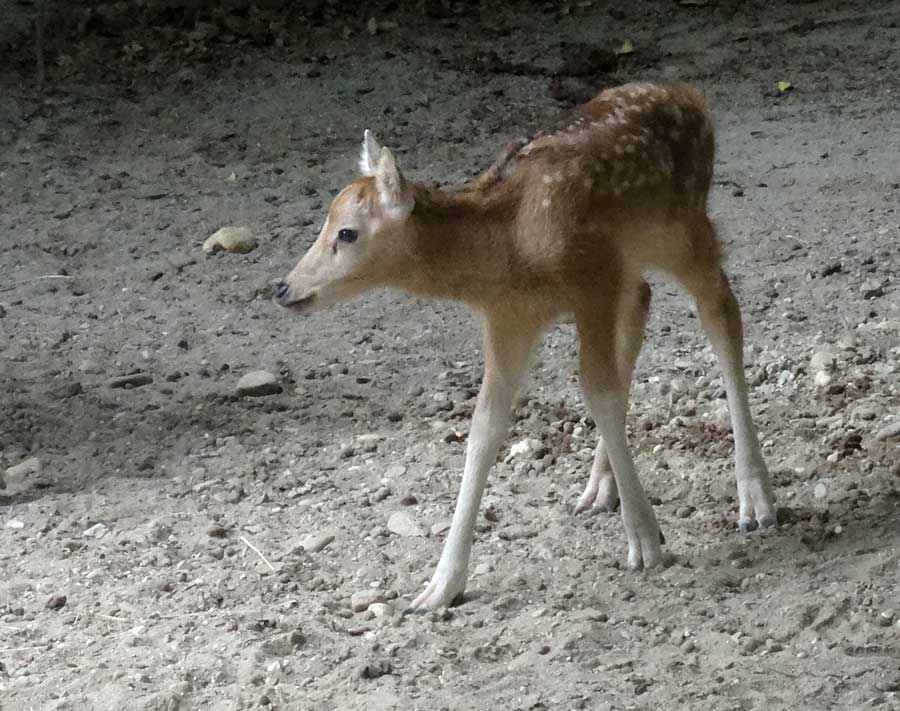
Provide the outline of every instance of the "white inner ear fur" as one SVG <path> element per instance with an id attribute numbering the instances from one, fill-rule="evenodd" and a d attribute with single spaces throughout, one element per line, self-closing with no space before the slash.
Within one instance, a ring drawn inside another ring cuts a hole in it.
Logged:
<path id="1" fill-rule="evenodd" d="M 395 219 L 401 219 L 405 217 L 412 211 L 414 200 L 413 196 L 401 174 L 391 151 L 387 147 L 382 147 L 375 172 L 376 183 L 382 207 Z"/>
<path id="2" fill-rule="evenodd" d="M 382 150 L 371 130 L 365 128 L 363 141 L 359 161 L 359 170 L 363 176 L 371 176 L 376 173 L 378 161 Z"/>

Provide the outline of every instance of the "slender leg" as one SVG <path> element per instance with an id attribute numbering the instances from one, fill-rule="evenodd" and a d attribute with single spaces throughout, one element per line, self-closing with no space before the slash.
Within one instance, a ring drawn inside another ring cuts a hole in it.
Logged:
<path id="1" fill-rule="evenodd" d="M 748 389 L 743 370 L 743 336 L 740 310 L 725 274 L 718 268 L 708 278 L 692 280 L 688 285 L 696 301 L 700 318 L 722 368 L 735 444 L 736 473 L 739 504 L 739 529 L 743 532 L 777 525 L 775 501 L 768 470 L 763 459 L 748 401 Z"/>
<path id="2" fill-rule="evenodd" d="M 411 609 L 449 606 L 465 589 L 474 528 L 481 499 L 489 471 L 495 460 L 500 445 L 507 432 L 511 406 L 527 368 L 530 355 L 540 330 L 539 326 L 523 325 L 520 318 L 493 316 L 488 319 L 485 332 L 485 373 L 475 410 L 468 439 L 464 475 L 448 537 L 432 579 L 425 589 L 411 604 Z"/>
<path id="3" fill-rule="evenodd" d="M 629 547 L 628 563 L 631 568 L 651 567 L 661 562 L 660 532 L 653 510 L 638 478 L 628 446 L 625 428 L 625 416 L 627 405 L 627 385 L 623 383 L 616 364 L 615 349 L 615 325 L 610 308 L 606 314 L 602 306 L 598 311 L 576 315 L 581 343 L 579 366 L 585 398 L 600 431 L 614 474 L 615 482 L 621 501 L 621 512 Z"/>
<path id="4" fill-rule="evenodd" d="M 646 282 L 641 281 L 634 289 L 630 289 L 622 294 L 617 327 L 618 343 L 616 358 L 621 380 L 630 390 L 634 368 L 642 346 L 651 297 L 651 290 Z M 596 449 L 589 480 L 575 507 L 575 512 L 579 513 L 591 508 L 597 511 L 610 512 L 614 511 L 618 503 L 618 492 L 604 439 L 600 436 Z"/>

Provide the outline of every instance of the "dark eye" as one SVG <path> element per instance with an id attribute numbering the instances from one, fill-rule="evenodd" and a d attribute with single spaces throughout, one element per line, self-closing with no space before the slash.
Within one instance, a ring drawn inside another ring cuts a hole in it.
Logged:
<path id="1" fill-rule="evenodd" d="M 358 236 L 356 231 L 348 228 L 344 228 L 339 230 L 338 235 L 338 239 L 343 242 L 350 243 L 355 242 Z"/>

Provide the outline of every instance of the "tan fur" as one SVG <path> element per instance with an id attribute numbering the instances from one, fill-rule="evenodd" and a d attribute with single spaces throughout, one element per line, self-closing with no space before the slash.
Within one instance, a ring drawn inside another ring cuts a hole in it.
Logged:
<path id="1" fill-rule="evenodd" d="M 279 303 L 306 311 L 346 299 L 376 287 L 395 287 L 426 297 L 452 299 L 468 303 L 485 316 L 485 381 L 474 421 L 460 502 L 446 550 L 432 583 L 414 604 L 432 607 L 459 591 L 460 560 L 467 559 L 471 536 L 469 507 L 477 506 L 502 413 L 524 370 L 527 354 L 542 330 L 559 317 L 574 316 L 582 343 L 581 374 L 588 402 L 603 436 L 588 488 L 579 503 L 610 508 L 621 494 L 631 565 L 653 565 L 659 561 L 658 527 L 631 465 L 622 424 L 632 369 L 641 345 L 650 294 L 642 275 L 649 269 L 662 269 L 684 284 L 695 298 L 704 324 L 723 365 L 736 434 L 741 527 L 774 523 L 771 489 L 749 416 L 743 379 L 740 314 L 720 265 L 720 248 L 706 211 L 714 157 L 713 129 L 700 91 L 681 83 L 639 83 L 608 90 L 526 145 L 511 144 L 479 180 L 453 193 L 406 182 L 387 149 L 380 149 L 367 132 L 362 163 L 366 173 L 338 194 L 317 242 L 282 284 Z M 358 242 L 344 245 L 335 240 L 341 227 L 359 230 Z"/>

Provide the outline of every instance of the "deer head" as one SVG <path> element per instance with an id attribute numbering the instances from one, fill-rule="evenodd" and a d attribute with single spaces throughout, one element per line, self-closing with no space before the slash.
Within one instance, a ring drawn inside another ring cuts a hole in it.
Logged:
<path id="1" fill-rule="evenodd" d="M 349 300 L 373 288 L 385 285 L 397 272 L 404 249 L 404 236 L 414 204 L 413 187 L 404 179 L 390 150 L 379 146 L 370 130 L 365 130 L 359 164 L 361 175 L 342 190 L 334 200 L 318 238 L 287 277 L 272 283 L 273 299 L 278 305 L 298 311 L 309 312 Z"/>

